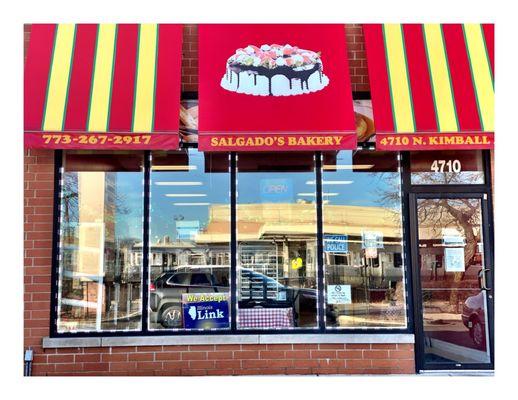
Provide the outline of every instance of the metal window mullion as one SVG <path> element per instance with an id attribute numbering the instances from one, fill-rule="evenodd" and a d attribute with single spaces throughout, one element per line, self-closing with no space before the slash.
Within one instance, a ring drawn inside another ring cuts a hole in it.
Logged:
<path id="1" fill-rule="evenodd" d="M 237 249 L 237 220 L 236 222 L 237 215 L 236 211 L 237 197 L 236 191 L 237 191 L 237 171 L 236 153 L 231 153 L 230 156 L 230 252 L 231 256 L 230 261 L 230 291 L 231 305 L 230 309 L 231 325 L 231 332 L 237 332 L 237 256 L 238 258 Z"/>
<path id="2" fill-rule="evenodd" d="M 325 295 L 324 287 L 325 283 L 324 274 L 323 239 L 323 212 L 322 189 L 322 153 L 318 151 L 315 155 L 315 170 L 316 192 L 317 229 L 317 293 L 318 291 L 317 300 L 317 313 L 318 327 L 319 331 L 325 331 L 325 304 L 324 293 Z"/>
<path id="3" fill-rule="evenodd" d="M 415 332 L 414 313 L 414 306 L 415 294 L 414 296 L 412 251 L 411 252 L 412 240 L 410 214 L 410 208 L 411 206 L 409 196 L 411 189 L 410 154 L 409 152 L 398 153 L 398 158 L 400 173 L 400 183 L 402 223 L 402 237 L 403 241 L 402 246 L 403 263 L 404 273 L 406 318 L 407 328 L 410 332 Z"/>
<path id="4" fill-rule="evenodd" d="M 57 310 L 58 306 L 59 274 L 60 243 L 61 215 L 61 196 L 62 182 L 63 150 L 56 150 L 54 156 L 54 189 L 53 220 L 53 238 L 51 267 L 51 296 L 50 303 L 51 307 L 50 314 L 50 329 L 49 336 L 54 338 L 57 334 L 57 324 L 58 314 Z"/>
<path id="5" fill-rule="evenodd" d="M 148 286 L 149 288 L 149 253 L 150 207 L 150 180 L 151 158 L 151 151 L 144 151 L 144 170 L 143 201 L 143 231 L 142 264 L 141 294 L 142 314 L 142 323 L 141 328 L 142 332 L 148 332 L 149 328 L 148 323 L 148 317 L 149 311 L 148 307 L 149 293 Z"/>

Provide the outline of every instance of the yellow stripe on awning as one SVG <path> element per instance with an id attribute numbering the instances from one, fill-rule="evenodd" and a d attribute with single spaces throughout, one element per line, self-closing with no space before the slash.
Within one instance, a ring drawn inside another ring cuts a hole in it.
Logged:
<path id="1" fill-rule="evenodd" d="M 50 75 L 48 85 L 46 100 L 46 104 L 42 129 L 45 131 L 61 131 L 63 127 L 70 73 L 72 60 L 75 32 L 75 24 L 59 24 L 57 28 Z"/>
<path id="2" fill-rule="evenodd" d="M 98 30 L 93 77 L 87 132 L 107 132 L 113 69 L 115 48 L 116 30 L 116 24 L 100 24 Z"/>
<path id="3" fill-rule="evenodd" d="M 494 90 L 491 73 L 490 65 L 484 42 L 482 27 L 480 24 L 463 24 L 466 40 L 466 44 L 468 52 L 479 110 L 482 124 L 484 131 L 490 132 L 494 132 Z"/>
<path id="4" fill-rule="evenodd" d="M 387 63 L 389 74 L 389 80 L 391 91 L 395 126 L 396 132 L 414 132 L 415 128 L 409 82 L 403 38 L 402 29 L 400 24 L 385 24 L 383 28 L 385 40 Z"/>
<path id="5" fill-rule="evenodd" d="M 155 81 L 156 62 L 157 50 L 157 37 L 158 29 L 157 24 L 141 24 L 139 32 L 139 36 L 136 85 L 135 94 L 135 102 L 133 120 L 133 132 L 148 132 L 152 130 L 153 126 L 154 103 Z"/>
<path id="6" fill-rule="evenodd" d="M 446 51 L 440 24 L 424 24 L 423 28 L 424 32 L 426 48 L 429 64 L 434 100 L 436 108 L 438 127 L 440 132 L 457 132 L 459 129 L 456 114 L 451 82 L 446 55 Z"/>

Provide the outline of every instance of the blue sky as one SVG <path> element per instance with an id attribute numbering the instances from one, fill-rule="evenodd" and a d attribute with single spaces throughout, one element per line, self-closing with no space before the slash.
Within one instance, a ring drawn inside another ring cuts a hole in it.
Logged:
<path id="1" fill-rule="evenodd" d="M 151 241 L 169 234 L 172 240 L 176 238 L 175 221 L 199 221 L 199 226 L 203 228 L 207 224 L 209 206 L 203 203 L 218 204 L 230 204 L 229 192 L 230 188 L 230 173 L 205 173 L 205 158 L 204 154 L 195 150 L 189 150 L 189 166 L 196 169 L 188 171 L 152 171 L 151 176 Z M 183 183 L 191 183 L 185 186 L 171 186 L 164 183 Z M 186 203 L 191 205 L 175 205 L 175 203 Z M 165 195 L 181 196 L 183 197 L 169 197 Z M 195 195 L 185 197 L 187 195 Z"/>

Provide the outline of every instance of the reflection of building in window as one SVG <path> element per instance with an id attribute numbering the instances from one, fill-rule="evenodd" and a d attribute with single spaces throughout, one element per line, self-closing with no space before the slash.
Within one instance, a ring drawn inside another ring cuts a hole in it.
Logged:
<path id="1" fill-rule="evenodd" d="M 124 328 L 138 325 L 138 321 L 132 324 L 129 320 L 140 312 L 140 295 L 141 273 L 138 259 L 132 259 L 130 250 L 135 240 L 130 238 L 124 239 L 116 237 L 116 223 L 118 215 L 118 203 L 122 201 L 116 173 L 93 171 L 65 173 L 62 212 L 62 260 L 59 321 L 59 330 L 92 330 Z"/>
<path id="2" fill-rule="evenodd" d="M 182 266 L 207 265 L 230 265 L 230 255 L 228 243 L 213 244 L 197 243 L 195 236 L 193 240 L 171 240 L 169 236 L 165 236 L 150 244 L 150 270 L 151 280 L 155 279 L 162 273 Z M 142 257 L 142 242 L 134 244 L 131 250 L 132 257 Z"/>
<path id="3" fill-rule="evenodd" d="M 351 303 L 328 305 L 327 325 L 336 327 L 405 326 L 404 303 L 404 290 L 400 214 L 396 211 L 385 207 L 338 205 L 324 205 L 324 233 L 334 235 L 347 235 L 347 253 L 324 252 L 325 275 L 326 285 L 348 285 L 351 290 Z M 369 248 L 365 240 L 365 231 L 378 232 L 382 239 L 376 248 Z"/>

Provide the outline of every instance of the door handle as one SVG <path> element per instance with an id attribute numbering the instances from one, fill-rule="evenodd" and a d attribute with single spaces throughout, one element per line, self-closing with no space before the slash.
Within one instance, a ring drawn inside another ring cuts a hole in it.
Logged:
<path id="1" fill-rule="evenodd" d="M 486 268 L 482 269 L 478 272 L 479 284 L 481 290 L 490 291 L 493 289 L 487 287 L 486 284 L 486 275 L 485 275 L 487 271 L 490 271 L 490 269 Z"/>

